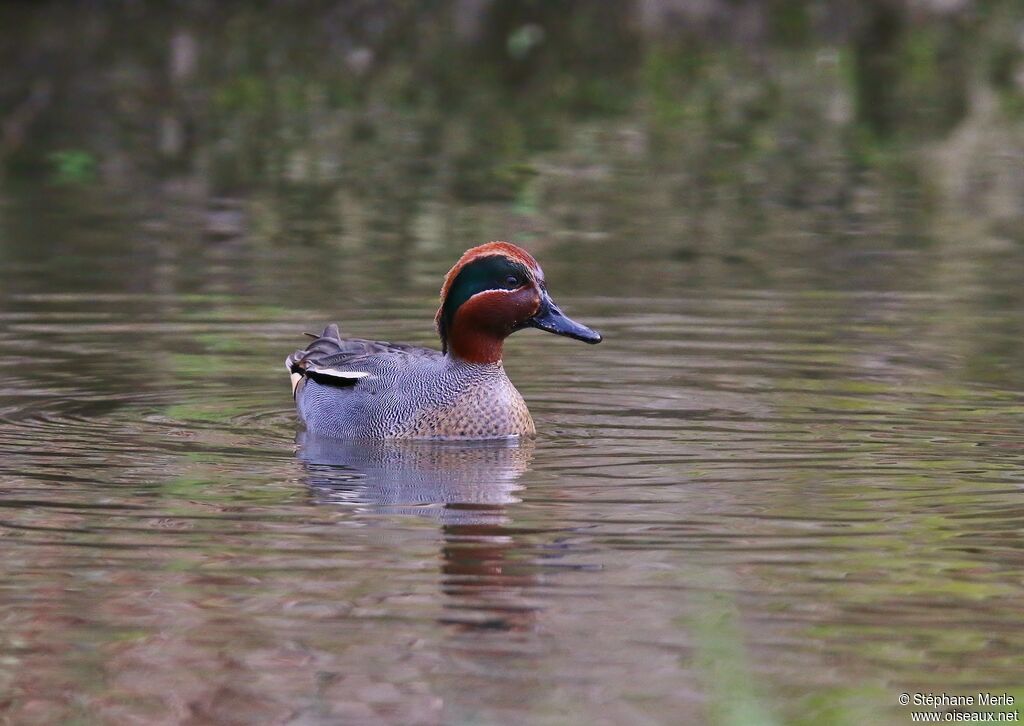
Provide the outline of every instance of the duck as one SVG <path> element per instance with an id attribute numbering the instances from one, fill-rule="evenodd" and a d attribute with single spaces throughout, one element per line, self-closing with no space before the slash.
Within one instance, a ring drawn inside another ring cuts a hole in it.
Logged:
<path id="1" fill-rule="evenodd" d="M 434 323 L 440 339 L 440 349 L 342 336 L 338 324 L 330 324 L 305 347 L 287 356 L 286 363 L 298 416 L 308 432 L 330 438 L 382 440 L 401 439 L 468 440 L 533 438 L 537 430 L 524 400 L 505 372 L 502 359 L 504 340 L 513 333 L 530 327 L 595 345 L 603 340 L 600 333 L 566 316 L 549 295 L 545 275 L 535 258 L 521 246 L 497 240 L 467 250 L 445 275 Z"/>

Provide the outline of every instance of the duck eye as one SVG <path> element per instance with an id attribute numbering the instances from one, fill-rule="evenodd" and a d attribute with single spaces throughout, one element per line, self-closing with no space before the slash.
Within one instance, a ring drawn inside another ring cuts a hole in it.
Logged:
<path id="1" fill-rule="evenodd" d="M 520 286 L 521 282 L 517 276 L 513 275 L 510 275 L 505 278 L 505 284 L 510 288 L 516 288 Z"/>

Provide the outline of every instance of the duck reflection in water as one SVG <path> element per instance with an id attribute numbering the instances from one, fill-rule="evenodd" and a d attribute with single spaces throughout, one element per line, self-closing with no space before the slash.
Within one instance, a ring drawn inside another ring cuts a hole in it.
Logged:
<path id="1" fill-rule="evenodd" d="M 518 503 L 519 480 L 533 457 L 533 441 L 479 441 L 473 442 L 355 441 L 326 438 L 304 431 L 297 434 L 298 456 L 303 463 L 312 495 L 317 503 L 355 506 L 361 513 L 432 518 L 439 524 L 441 537 L 441 590 L 447 596 L 445 622 L 466 630 L 522 631 L 531 629 L 536 608 L 523 601 L 523 594 L 537 580 L 523 544 L 517 541 L 515 528 L 509 526 L 508 505 Z"/>

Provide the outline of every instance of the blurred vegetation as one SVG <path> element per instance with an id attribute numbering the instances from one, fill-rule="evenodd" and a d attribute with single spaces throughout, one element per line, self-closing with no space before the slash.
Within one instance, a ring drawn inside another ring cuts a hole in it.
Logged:
<path id="1" fill-rule="evenodd" d="M 453 248 L 493 235 L 643 240 L 643 248 L 683 260 L 712 257 L 729 264 L 768 248 L 804 255 L 822 244 L 870 243 L 874 246 L 919 246 L 934 237 L 934 226 L 996 245 L 1020 243 L 1024 204 L 1024 5 L 1014 0 L 743 1 L 735 0 L 622 2 L 462 0 L 451 2 L 275 2 L 246 7 L 194 0 L 175 3 L 26 3 L 0 6 L 0 195 L 29 180 L 112 189 L 147 189 L 194 203 L 214 239 L 233 235 L 233 216 L 268 240 L 318 244 L 332 237 L 382 241 L 420 237 L 454 238 Z M 444 207 L 441 216 L 422 213 L 429 203 Z"/>

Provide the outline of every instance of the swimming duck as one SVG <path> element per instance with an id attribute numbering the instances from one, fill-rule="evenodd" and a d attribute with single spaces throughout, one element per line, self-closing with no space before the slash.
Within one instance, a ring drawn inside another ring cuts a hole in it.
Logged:
<path id="1" fill-rule="evenodd" d="M 594 344 L 602 340 L 601 334 L 565 316 L 548 294 L 544 274 L 536 260 L 525 250 L 508 242 L 492 242 L 467 250 L 445 276 L 435 321 L 441 342 L 441 351 L 410 345 L 341 337 L 337 324 L 331 324 L 305 348 L 290 355 L 286 361 L 299 416 L 310 432 L 337 438 L 376 439 L 490 439 L 534 436 L 535 426 L 524 400 L 506 375 L 502 362 L 503 341 L 511 333 L 530 327 Z"/>

